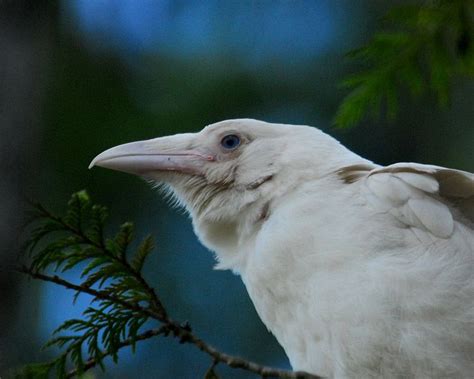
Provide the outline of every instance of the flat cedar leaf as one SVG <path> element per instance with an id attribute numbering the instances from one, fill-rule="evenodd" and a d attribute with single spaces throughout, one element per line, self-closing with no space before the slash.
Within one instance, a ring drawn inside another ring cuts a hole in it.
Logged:
<path id="1" fill-rule="evenodd" d="M 101 279 L 102 279 L 103 276 L 101 272 L 94 272 L 94 273 L 89 275 L 80 285 L 88 288 L 92 286 Z"/>
<path id="2" fill-rule="evenodd" d="M 143 317 L 137 318 L 139 317 L 133 317 L 135 318 L 131 318 L 127 321 L 128 327 L 129 325 L 128 334 L 128 338 L 132 338 L 136 337 L 138 331 L 141 326 L 146 322 L 148 318 L 147 317 Z"/>
<path id="3" fill-rule="evenodd" d="M 142 270 L 145 260 L 154 248 L 154 241 L 152 236 L 148 234 L 143 240 L 137 249 L 131 261 L 131 267 L 138 272 Z"/>
<path id="4" fill-rule="evenodd" d="M 416 5 L 407 5 L 405 6 L 401 6 L 395 7 L 388 11 L 384 18 L 384 22 L 385 21 L 393 22 L 397 24 L 402 25 L 409 27 L 416 27 L 418 24 L 418 15 L 422 6 Z"/>
<path id="5" fill-rule="evenodd" d="M 128 338 L 130 338 L 132 342 L 131 347 L 133 352 L 135 353 L 136 349 L 136 337 L 138 333 L 139 330 L 142 326 L 148 319 L 149 318 L 143 317 L 141 318 L 132 318 L 129 322 Z"/>
<path id="6" fill-rule="evenodd" d="M 105 244 L 106 249 L 113 254 L 116 258 L 122 259 L 126 256 L 126 252 L 128 245 L 133 239 L 133 225 L 130 223 L 126 223 L 120 227 L 119 231 L 115 237 L 106 239 Z"/>
<path id="7" fill-rule="evenodd" d="M 121 265 L 114 262 L 101 266 L 101 267 L 96 273 L 101 276 L 100 280 L 98 282 L 98 287 L 102 287 L 107 281 L 120 278 L 121 277 L 129 275 L 129 273 L 124 266 Z"/>
<path id="8" fill-rule="evenodd" d="M 88 345 L 88 354 L 91 356 L 96 356 L 98 351 L 98 333 L 94 333 L 92 334 L 91 334 L 87 341 Z"/>
<path id="9" fill-rule="evenodd" d="M 367 85 L 361 85 L 351 92 L 343 101 L 336 114 L 335 121 L 336 126 L 343 128 L 352 126 L 361 121 L 368 112 L 376 110 L 376 105 L 380 102 L 382 95 L 374 87 Z"/>
<path id="10" fill-rule="evenodd" d="M 104 226 L 106 221 L 108 217 L 108 211 L 106 207 L 99 205 L 93 205 L 91 209 L 90 216 L 89 227 L 85 233 L 92 241 L 99 245 L 103 245 L 103 236 Z"/>
<path id="11" fill-rule="evenodd" d="M 77 325 L 82 325 L 83 327 L 86 323 L 87 322 L 81 319 L 69 319 L 71 320 L 67 320 L 54 330 L 52 334 L 54 335 L 62 331 L 69 330 L 74 330 L 75 327 L 77 327 Z"/>
<path id="12" fill-rule="evenodd" d="M 87 331 L 87 330 L 95 327 L 95 325 L 90 322 L 87 322 L 83 320 L 80 321 L 82 321 L 81 323 L 77 323 L 69 328 L 71 330 L 75 332 L 78 332 Z"/>
<path id="13" fill-rule="evenodd" d="M 83 373 L 84 371 L 84 363 L 82 355 L 82 346 L 80 345 L 76 345 L 72 350 L 70 354 L 71 359 L 79 375 Z"/>
<path id="14" fill-rule="evenodd" d="M 400 67 L 398 74 L 401 85 L 408 87 L 412 96 L 417 96 L 421 95 L 424 91 L 426 87 L 426 83 L 421 71 L 417 64 L 415 62 L 411 62 L 407 64 Z"/>
<path id="15" fill-rule="evenodd" d="M 347 58 L 356 59 L 362 59 L 367 58 L 370 54 L 368 51 L 368 45 L 353 49 L 347 52 L 345 55 Z"/>
<path id="16" fill-rule="evenodd" d="M 55 369 L 57 374 L 57 378 L 65 378 L 66 376 L 66 365 L 67 355 L 63 354 L 63 355 L 59 357 L 56 361 L 55 365 Z"/>
<path id="17" fill-rule="evenodd" d="M 366 61 L 379 66 L 381 62 L 389 62 L 400 53 L 401 50 L 412 43 L 411 37 L 409 33 L 403 32 L 377 32 L 369 43 L 361 48 L 355 49 L 346 54 L 346 56 L 352 59 L 356 59 Z"/>
<path id="18" fill-rule="evenodd" d="M 104 264 L 108 263 L 110 260 L 110 258 L 106 256 L 98 256 L 98 257 L 91 260 L 88 264 L 83 270 L 81 274 L 81 278 L 85 277 L 86 276 L 93 270 Z"/>
<path id="19" fill-rule="evenodd" d="M 73 194 L 69 203 L 76 203 L 76 201 L 78 205 L 83 206 L 90 203 L 90 198 L 86 190 L 80 190 Z"/>
<path id="20" fill-rule="evenodd" d="M 374 50 L 379 52 L 387 49 L 397 49 L 405 45 L 410 42 L 411 37 L 409 33 L 401 31 L 397 32 L 379 32 L 374 35 L 373 40 L 369 46 L 373 46 Z M 381 50 L 378 50 L 374 47 L 377 47 Z M 392 52 L 397 54 L 397 51 Z"/>
<path id="21" fill-rule="evenodd" d="M 125 276 L 127 277 L 120 278 L 118 282 L 115 285 L 117 289 L 133 290 L 133 289 L 137 290 L 141 290 L 142 289 L 142 285 L 135 277 L 129 276 Z"/>
<path id="22" fill-rule="evenodd" d="M 115 240 L 111 238 L 107 238 L 109 239 L 106 239 L 105 244 L 106 249 L 110 252 L 115 256 L 118 256 L 120 250 Z"/>
<path id="23" fill-rule="evenodd" d="M 428 6 L 420 7 L 418 14 L 418 18 L 417 23 L 420 31 L 424 30 L 429 33 L 434 33 L 438 29 L 445 26 L 444 24 L 448 21 L 454 21 L 454 17 L 450 17 L 457 7 L 457 5 L 453 2 L 446 7 L 442 5 L 440 6 Z"/>
<path id="24" fill-rule="evenodd" d="M 72 235 L 56 240 L 50 243 L 42 249 L 35 253 L 32 258 L 32 262 L 31 266 L 37 270 L 43 270 L 49 266 L 55 264 L 60 264 L 67 259 L 67 249 L 68 249 L 78 244 L 81 241 L 75 236 L 70 236 Z"/>
<path id="25" fill-rule="evenodd" d="M 387 81 L 385 86 L 384 93 L 386 101 L 387 111 L 387 116 L 389 120 L 394 120 L 396 116 L 398 109 L 398 102 L 396 86 L 395 87 L 394 81 L 388 80 L 390 81 Z"/>
<path id="26" fill-rule="evenodd" d="M 85 190 L 76 192 L 72 196 L 68 203 L 68 207 L 66 215 L 64 218 L 64 222 L 71 227 L 77 230 L 82 230 L 82 216 L 90 206 L 90 200 L 89 196 Z"/>
<path id="27" fill-rule="evenodd" d="M 67 261 L 66 262 L 62 267 L 61 272 L 64 272 L 73 268 L 78 264 L 86 260 L 90 257 L 79 254 L 72 254 L 67 257 Z"/>
<path id="28" fill-rule="evenodd" d="M 367 108 L 367 105 L 363 101 L 364 97 L 362 93 L 359 88 L 352 92 L 344 99 L 342 103 L 339 107 L 336 114 L 335 121 L 335 126 L 343 128 L 350 127 L 358 123 L 363 118 Z"/>
<path id="29" fill-rule="evenodd" d="M 44 344 L 42 348 L 43 350 L 53 346 L 61 347 L 65 345 L 65 344 L 75 340 L 79 337 L 76 336 L 59 336 L 49 340 L 46 344 Z"/>
<path id="30" fill-rule="evenodd" d="M 344 88 L 353 88 L 371 81 L 374 79 L 374 72 L 370 71 L 366 72 L 355 74 L 349 76 L 340 83 L 340 86 Z"/>
<path id="31" fill-rule="evenodd" d="M 114 241 L 116 245 L 116 252 L 120 257 L 124 257 L 127 249 L 129 245 L 133 239 L 134 225 L 130 222 L 126 222 L 121 225 L 119 231 L 115 237 Z"/>
<path id="32" fill-rule="evenodd" d="M 55 361 L 50 362 L 35 364 L 30 364 L 25 366 L 19 371 L 14 375 L 16 379 L 48 379 L 49 375 L 55 364 Z"/>
<path id="33" fill-rule="evenodd" d="M 32 231 L 30 232 L 30 236 L 23 246 L 22 250 L 27 252 L 30 256 L 31 255 L 38 243 L 45 237 L 54 232 L 62 231 L 64 228 L 61 224 L 55 221 L 51 220 L 44 221 Z"/>

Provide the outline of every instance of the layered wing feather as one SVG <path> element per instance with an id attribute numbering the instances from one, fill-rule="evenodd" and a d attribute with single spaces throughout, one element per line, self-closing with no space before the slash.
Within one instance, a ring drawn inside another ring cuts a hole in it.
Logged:
<path id="1" fill-rule="evenodd" d="M 371 165 L 360 165 L 344 168 L 338 172 L 346 182 L 361 181 L 362 191 L 370 206 L 381 212 L 387 212 L 393 215 L 398 221 L 407 226 L 430 233 L 434 236 L 441 238 L 449 238 L 453 232 L 455 221 L 460 222 L 473 231 L 474 219 L 474 175 L 467 172 L 435 166 L 410 163 L 400 163 L 384 167 L 378 167 Z"/>
<path id="2" fill-rule="evenodd" d="M 474 222 L 474 175 L 467 172 L 435 166 L 410 163 L 399 163 L 385 167 L 373 169 L 364 177 L 363 190 L 371 205 L 389 213 L 405 225 L 426 231 L 439 238 L 449 238 L 454 231 L 454 220 L 462 223 L 472 229 Z"/>

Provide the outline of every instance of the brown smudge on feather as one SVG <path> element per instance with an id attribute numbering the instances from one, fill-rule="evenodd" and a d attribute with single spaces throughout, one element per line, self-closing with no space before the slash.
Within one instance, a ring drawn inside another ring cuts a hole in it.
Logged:
<path id="1" fill-rule="evenodd" d="M 272 179 L 273 177 L 273 175 L 268 175 L 263 177 L 262 177 L 249 184 L 245 187 L 248 190 L 252 190 L 256 189 L 266 182 Z"/>
<path id="2" fill-rule="evenodd" d="M 365 164 L 356 164 L 358 165 L 353 165 L 342 168 L 336 171 L 337 175 L 345 182 L 343 183 L 349 184 L 353 183 L 357 181 L 361 178 L 365 176 L 376 167 L 371 165 Z"/>

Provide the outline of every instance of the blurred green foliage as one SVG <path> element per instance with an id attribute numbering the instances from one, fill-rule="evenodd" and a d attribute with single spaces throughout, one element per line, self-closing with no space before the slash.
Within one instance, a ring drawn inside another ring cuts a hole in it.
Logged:
<path id="1" fill-rule="evenodd" d="M 350 127 L 360 122 L 368 114 L 375 118 L 384 109 L 388 118 L 393 120 L 398 112 L 399 97 L 404 96 L 404 89 L 408 91 L 414 99 L 430 91 L 436 94 L 439 106 L 446 107 L 449 101 L 449 95 L 453 76 L 460 75 L 474 78 L 474 3 L 470 0 L 448 1 L 428 2 L 424 4 L 395 7 L 385 16 L 385 22 L 392 27 L 394 31 L 377 32 L 369 44 L 348 54 L 350 58 L 364 63 L 368 68 L 360 73 L 354 74 L 343 81 L 343 86 L 352 90 L 343 101 L 338 110 L 335 119 L 335 124 L 340 127 Z"/>

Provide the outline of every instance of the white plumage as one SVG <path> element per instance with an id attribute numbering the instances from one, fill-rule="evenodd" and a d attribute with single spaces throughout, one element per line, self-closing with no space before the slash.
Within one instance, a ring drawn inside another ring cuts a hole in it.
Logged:
<path id="1" fill-rule="evenodd" d="M 103 152 L 91 164 L 138 174 L 154 182 L 165 183 L 179 202 L 189 210 L 196 233 L 203 244 L 215 252 L 219 268 L 232 270 L 241 276 L 260 317 L 285 349 L 293 368 L 333 378 L 474 378 L 474 174 L 441 167 L 409 163 L 402 163 L 381 167 L 349 151 L 331 137 L 313 127 L 272 124 L 254 120 L 244 119 L 224 121 L 207 127 L 199 133 L 178 135 L 122 145 Z"/>

